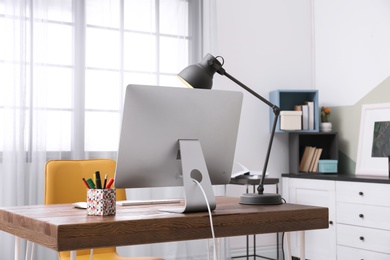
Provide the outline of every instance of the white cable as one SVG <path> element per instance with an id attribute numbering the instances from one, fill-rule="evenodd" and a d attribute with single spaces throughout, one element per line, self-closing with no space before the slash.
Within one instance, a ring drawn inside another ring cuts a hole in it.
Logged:
<path id="1" fill-rule="evenodd" d="M 205 199 L 208 210 L 210 220 L 210 224 L 211 228 L 213 242 L 214 248 L 214 260 L 215 260 L 219 259 L 217 257 L 216 242 L 214 230 L 213 223 L 212 215 L 208 199 L 207 200 L 207 196 L 202 186 L 197 180 L 193 179 L 192 179 L 200 188 Z"/>

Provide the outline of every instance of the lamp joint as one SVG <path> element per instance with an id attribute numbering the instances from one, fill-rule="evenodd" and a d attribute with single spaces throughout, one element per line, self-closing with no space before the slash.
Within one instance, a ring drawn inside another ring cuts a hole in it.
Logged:
<path id="1" fill-rule="evenodd" d="M 262 183 L 258 186 L 257 190 L 258 192 L 258 194 L 262 195 L 264 192 L 264 187 Z"/>
<path id="2" fill-rule="evenodd" d="M 278 116 L 280 113 L 280 108 L 278 106 L 274 105 L 273 104 L 272 109 L 273 111 L 275 116 Z"/>
<path id="3" fill-rule="evenodd" d="M 217 72 L 221 75 L 225 75 L 225 70 L 222 66 L 224 65 L 220 63 L 217 58 L 212 57 L 212 58 L 207 61 L 208 65 L 214 68 L 216 71 Z M 223 59 L 222 56 L 221 58 Z"/>

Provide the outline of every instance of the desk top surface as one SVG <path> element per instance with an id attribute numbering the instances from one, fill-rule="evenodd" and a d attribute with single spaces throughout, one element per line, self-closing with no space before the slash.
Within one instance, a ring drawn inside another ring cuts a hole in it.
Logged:
<path id="1" fill-rule="evenodd" d="M 168 204 L 160 205 L 130 206 L 117 206 L 116 215 L 112 216 L 87 216 L 86 210 L 76 209 L 70 204 L 59 204 L 57 205 L 38 205 L 0 208 L 0 230 L 13 234 L 57 251 L 75 250 L 86 248 L 131 245 L 211 238 L 211 232 L 208 212 L 182 214 L 162 212 L 158 209 L 173 206 Z M 217 207 L 213 212 L 213 223 L 216 237 L 223 237 L 267 233 L 328 228 L 328 208 L 290 204 L 258 206 L 239 204 L 239 198 L 225 197 L 217 197 Z"/>

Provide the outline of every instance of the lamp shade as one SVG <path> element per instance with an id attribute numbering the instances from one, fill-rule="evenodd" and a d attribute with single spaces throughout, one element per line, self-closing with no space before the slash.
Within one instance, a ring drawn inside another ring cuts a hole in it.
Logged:
<path id="1" fill-rule="evenodd" d="M 214 61 L 219 63 L 211 54 L 207 54 L 200 63 L 194 64 L 187 67 L 182 70 L 177 76 L 186 83 L 189 87 L 205 89 L 211 89 L 213 82 L 213 77 L 217 69 L 212 65 Z"/>

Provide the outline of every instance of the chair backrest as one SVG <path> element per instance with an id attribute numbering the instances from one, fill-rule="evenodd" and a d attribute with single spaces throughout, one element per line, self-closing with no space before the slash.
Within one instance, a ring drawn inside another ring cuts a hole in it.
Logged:
<path id="1" fill-rule="evenodd" d="M 55 204 L 70 203 L 86 201 L 87 194 L 85 185 L 82 180 L 82 178 L 88 179 L 91 178 L 94 172 L 99 171 L 103 179 L 106 173 L 110 178 L 114 178 L 116 165 L 116 161 L 109 159 L 92 159 L 88 160 L 51 160 L 46 163 L 45 174 L 45 183 L 44 204 Z M 118 200 L 126 200 L 125 189 L 117 189 L 116 194 Z"/>
<path id="2" fill-rule="evenodd" d="M 102 178 L 104 178 L 105 174 L 108 174 L 108 179 L 114 177 L 116 166 L 116 161 L 109 159 L 91 159 L 87 160 L 51 160 L 46 163 L 45 172 L 45 181 L 44 204 L 62 204 L 67 203 L 82 202 L 86 201 L 87 194 L 86 187 L 81 178 L 90 179 L 97 170 L 101 173 Z M 116 196 L 117 200 L 126 200 L 126 194 L 124 189 L 116 189 Z M 99 253 L 116 252 L 116 247 L 111 248 L 105 248 L 95 249 L 95 253 Z M 89 250 L 78 250 L 76 255 L 89 255 Z M 69 255 L 69 252 L 60 252 L 59 257 L 68 259 Z"/>

